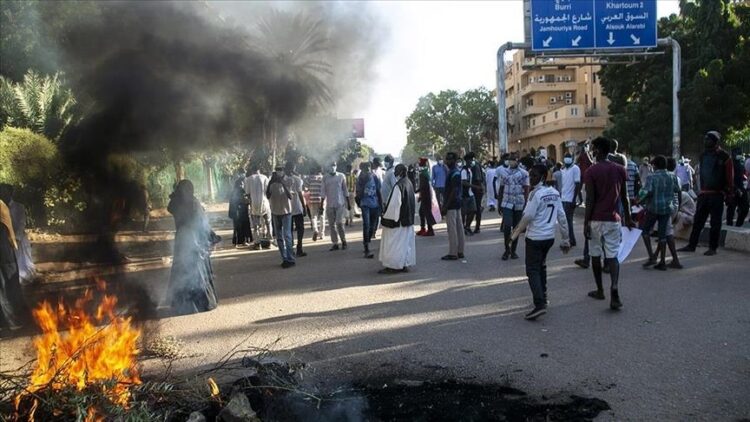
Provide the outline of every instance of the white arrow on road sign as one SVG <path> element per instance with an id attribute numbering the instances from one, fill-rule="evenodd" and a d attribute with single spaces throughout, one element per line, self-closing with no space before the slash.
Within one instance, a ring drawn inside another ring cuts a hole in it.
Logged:
<path id="1" fill-rule="evenodd" d="M 615 41 L 613 37 L 613 32 L 609 32 L 609 39 L 608 37 L 607 42 L 610 44 L 608 45 L 612 45 Z"/>
<path id="2" fill-rule="evenodd" d="M 543 47 L 549 47 L 550 43 L 552 40 L 552 36 L 550 36 L 545 40 L 543 40 L 542 45 L 543 43 Z"/>
<path id="3" fill-rule="evenodd" d="M 572 46 L 577 47 L 579 43 L 582 38 L 580 35 L 573 39 L 571 40 Z"/>
<path id="4" fill-rule="evenodd" d="M 630 36 L 633 41 L 634 46 L 635 45 L 639 45 L 640 43 L 640 38 L 636 37 L 635 35 L 631 34 Z"/>

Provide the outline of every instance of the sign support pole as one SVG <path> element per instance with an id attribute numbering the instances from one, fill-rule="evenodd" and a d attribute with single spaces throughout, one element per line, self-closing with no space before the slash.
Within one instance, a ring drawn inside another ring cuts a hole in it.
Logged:
<path id="1" fill-rule="evenodd" d="M 671 47 L 672 51 L 672 69 L 673 73 L 672 82 L 672 120 L 673 124 L 672 145 L 672 155 L 675 160 L 679 160 L 681 153 L 680 107 L 679 94 L 681 83 L 681 48 L 679 43 L 671 37 L 661 38 L 657 40 L 659 46 Z"/>
<path id="2" fill-rule="evenodd" d="M 672 85 L 672 155 L 677 161 L 681 155 L 680 105 L 679 100 L 679 94 L 681 83 L 681 48 L 679 43 L 671 37 L 661 38 L 657 40 L 658 46 L 669 47 L 672 49 L 672 68 L 673 72 Z M 530 43 L 520 42 L 507 42 L 499 47 L 497 53 L 497 93 L 498 115 L 498 130 L 499 150 L 501 155 L 509 151 L 508 145 L 507 120 L 505 86 L 505 71 L 504 52 L 516 49 L 530 49 Z"/>

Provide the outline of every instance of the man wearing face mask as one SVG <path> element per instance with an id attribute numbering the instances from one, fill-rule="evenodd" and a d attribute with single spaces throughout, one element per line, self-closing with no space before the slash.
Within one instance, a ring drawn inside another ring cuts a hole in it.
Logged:
<path id="1" fill-rule="evenodd" d="M 699 158 L 698 167 L 700 193 L 698 194 L 697 207 L 692 230 L 688 245 L 678 250 L 682 252 L 694 252 L 696 248 L 701 233 L 709 216 L 711 225 L 709 237 L 709 249 L 703 254 L 709 256 L 716 255 L 719 243 L 725 200 L 729 201 L 733 200 L 734 190 L 734 163 L 728 153 L 719 147 L 720 135 L 718 131 L 708 131 L 704 137 L 704 151 Z"/>
<path id="2" fill-rule="evenodd" d="M 341 249 L 347 248 L 344 226 L 344 218 L 346 209 L 351 209 L 349 199 L 349 195 L 345 176 L 342 172 L 337 172 L 337 166 L 335 162 L 329 167 L 329 171 L 323 178 L 322 200 L 325 202 L 326 217 L 330 225 L 330 232 L 332 244 L 331 251 L 339 250 L 338 240 L 341 239 Z"/>
<path id="3" fill-rule="evenodd" d="M 388 197 L 389 197 L 394 185 L 397 181 L 394 171 L 394 158 L 390 154 L 385 156 L 384 160 L 385 166 L 385 171 L 382 182 L 381 187 L 381 195 L 384 201 L 388 201 Z"/>
<path id="4" fill-rule="evenodd" d="M 563 166 L 561 169 L 561 179 L 562 181 L 560 190 L 562 203 L 567 221 L 568 234 L 570 241 L 570 247 L 576 246 L 576 239 L 574 231 L 573 223 L 576 206 L 576 198 L 580 196 L 581 188 L 581 172 L 579 167 L 573 163 L 572 154 L 568 153 L 564 155 Z"/>
<path id="5" fill-rule="evenodd" d="M 435 157 L 438 163 L 432 166 L 432 182 L 439 206 L 442 207 L 443 205 L 446 182 L 448 170 L 440 156 L 436 155 Z"/>
<path id="6" fill-rule="evenodd" d="M 523 210 L 527 200 L 529 191 L 529 175 L 527 171 L 520 168 L 518 159 L 515 155 L 511 155 L 509 159 L 509 167 L 499 182 L 498 193 L 497 199 L 502 211 L 502 224 L 505 250 L 502 256 L 502 260 L 515 259 L 519 258 L 516 252 L 518 240 L 511 240 L 512 230 L 516 227 L 522 218 Z"/>
<path id="7" fill-rule="evenodd" d="M 415 210 L 415 197 L 414 186 L 407 176 L 407 167 L 400 163 L 394 169 L 394 175 L 397 180 L 387 201 L 381 222 L 383 228 L 381 245 L 379 249 L 379 259 L 384 267 L 378 273 L 389 274 L 408 271 L 408 267 L 416 265 L 416 252 L 415 233 L 413 229 Z"/>
<path id="8" fill-rule="evenodd" d="M 499 184 L 502 179 L 505 175 L 509 167 L 509 161 L 510 153 L 505 153 L 501 155 L 501 159 L 499 165 L 496 167 L 492 185 L 493 187 L 492 193 L 496 201 L 498 213 L 502 216 L 502 209 L 501 204 L 497 201 L 499 189 Z"/>

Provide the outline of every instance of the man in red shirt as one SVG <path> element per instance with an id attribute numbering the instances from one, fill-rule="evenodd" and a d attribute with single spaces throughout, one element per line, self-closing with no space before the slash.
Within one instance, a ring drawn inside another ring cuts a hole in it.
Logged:
<path id="1" fill-rule="evenodd" d="M 609 161 L 608 157 L 612 144 L 608 138 L 598 137 L 592 141 L 592 147 L 596 162 L 584 174 L 584 184 L 586 188 L 586 204 L 584 226 L 584 236 L 589 240 L 592 267 L 597 289 L 588 293 L 590 297 L 600 300 L 605 299 L 602 283 L 602 256 L 610 271 L 611 283 L 611 297 L 610 308 L 614 310 L 620 309 L 622 305 L 619 296 L 618 284 L 619 278 L 619 263 L 617 256 L 621 239 L 621 217 L 618 210 L 618 201 L 622 206 L 625 225 L 629 228 L 633 227 L 630 211 L 629 199 L 627 194 L 621 194 L 627 192 L 627 175 L 624 167 Z"/>

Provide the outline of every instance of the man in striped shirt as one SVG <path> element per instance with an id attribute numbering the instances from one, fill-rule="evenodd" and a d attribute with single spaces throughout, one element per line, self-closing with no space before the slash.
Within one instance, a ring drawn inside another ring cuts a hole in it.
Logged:
<path id="1" fill-rule="evenodd" d="M 320 168 L 316 168 L 315 173 L 307 177 L 306 184 L 306 188 L 309 193 L 310 199 L 310 203 L 308 204 L 313 232 L 313 241 L 324 238 L 325 228 L 325 213 L 320 211 L 323 207 L 322 192 L 323 175 Z"/>

